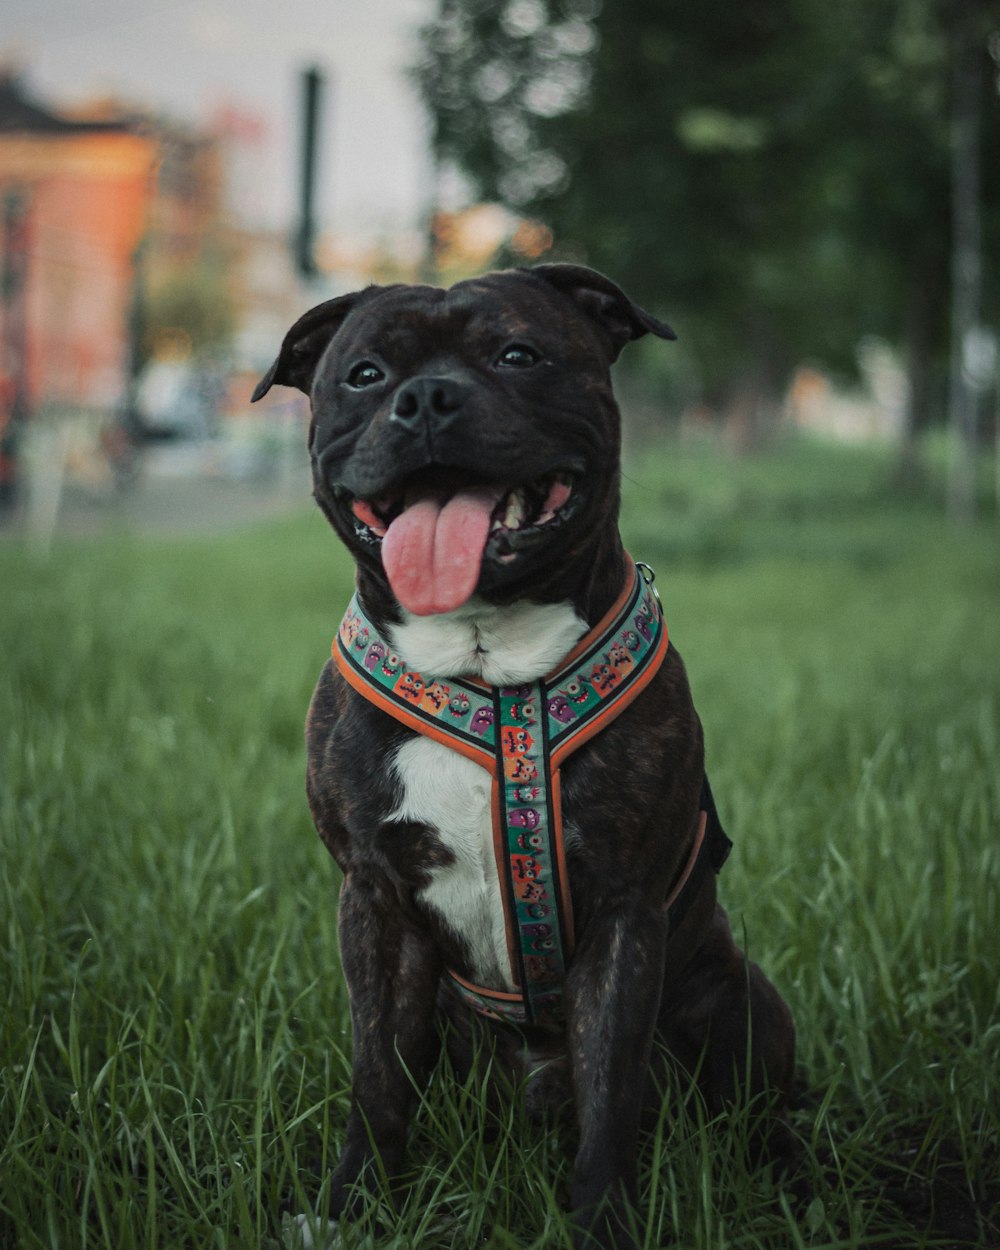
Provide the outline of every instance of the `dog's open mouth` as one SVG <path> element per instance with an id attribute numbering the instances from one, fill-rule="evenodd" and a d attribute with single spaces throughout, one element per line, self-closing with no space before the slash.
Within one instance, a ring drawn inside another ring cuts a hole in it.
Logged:
<path id="1" fill-rule="evenodd" d="M 380 542 L 382 562 L 395 595 L 406 609 L 419 616 L 450 611 L 464 604 L 476 589 L 485 558 L 507 565 L 546 527 L 558 526 L 573 510 L 575 478 L 569 471 L 556 470 L 515 488 L 487 483 L 457 484 L 441 473 L 418 475 L 393 493 L 371 500 L 354 498 L 350 504 L 360 539 Z"/>

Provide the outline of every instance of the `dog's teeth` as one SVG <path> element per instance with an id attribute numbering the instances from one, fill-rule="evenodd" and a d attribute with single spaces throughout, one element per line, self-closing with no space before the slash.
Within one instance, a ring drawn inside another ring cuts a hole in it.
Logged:
<path id="1" fill-rule="evenodd" d="M 509 496 L 503 520 L 503 527 L 510 529 L 518 529 L 525 518 L 525 500 L 523 494 L 519 491 L 515 491 Z"/>
<path id="2" fill-rule="evenodd" d="M 352 512 L 358 520 L 378 537 L 384 536 L 386 532 L 386 527 L 381 518 L 373 508 L 371 504 L 363 500 L 355 500 L 352 505 Z"/>

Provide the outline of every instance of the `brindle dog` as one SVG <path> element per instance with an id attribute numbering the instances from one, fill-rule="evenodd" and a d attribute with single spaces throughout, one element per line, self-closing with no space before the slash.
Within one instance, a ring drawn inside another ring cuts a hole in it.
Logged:
<path id="1" fill-rule="evenodd" d="M 332 663 L 322 671 L 308 718 L 308 796 L 318 831 L 344 873 L 339 919 L 342 963 L 351 998 L 354 1098 L 343 1150 L 331 1180 L 329 1216 L 355 1213 L 376 1179 L 375 1154 L 391 1180 L 400 1177 L 414 1090 L 441 1049 L 441 1017 L 456 1066 L 466 1071 L 483 1029 L 493 1037 L 496 1070 L 515 1076 L 532 1067 L 531 1098 L 542 1106 L 573 1099 L 579 1135 L 571 1197 L 578 1245 L 629 1247 L 627 1208 L 635 1196 L 637 1142 L 643 1107 L 659 1108 L 663 1056 L 695 1073 L 712 1110 L 766 1091 L 772 1113 L 763 1134 L 776 1154 L 789 1148 L 784 1113 L 792 1078 L 795 1033 L 788 1008 L 769 981 L 735 944 L 710 871 L 704 874 L 679 924 L 664 909 L 696 838 L 704 777 L 702 734 L 680 657 L 672 645 L 654 679 L 626 710 L 563 764 L 562 814 L 576 942 L 562 991 L 565 1025 L 519 1029 L 475 1017 L 447 985 L 446 968 L 482 985 L 512 989 L 492 843 L 487 774 L 445 746 L 418 736 L 350 686 Z M 379 633 L 408 665 L 442 679 L 465 677 L 497 686 L 535 680 L 551 670 L 617 599 L 626 562 L 618 527 L 620 422 L 609 369 L 626 343 L 648 333 L 668 339 L 674 334 L 599 273 L 574 265 L 546 265 L 492 274 L 445 289 L 404 285 L 373 287 L 319 304 L 292 326 L 255 399 L 277 383 L 297 387 L 311 397 L 310 447 L 316 500 L 357 563 L 358 599 Z"/>

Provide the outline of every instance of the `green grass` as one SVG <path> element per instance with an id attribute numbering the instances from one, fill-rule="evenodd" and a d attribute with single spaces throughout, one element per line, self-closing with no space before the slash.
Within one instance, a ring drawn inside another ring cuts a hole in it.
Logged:
<path id="1" fill-rule="evenodd" d="M 341 1141 L 350 1083 L 347 1009 L 335 944 L 336 872 L 312 831 L 302 791 L 302 716 L 351 582 L 349 565 L 316 513 L 239 534 L 199 539 L 61 541 L 45 560 L 8 541 L 0 545 L 0 837 L 0 1247 L 278 1247 L 282 1210 L 310 1207 Z M 747 1164 L 744 1114 L 714 1123 L 677 1089 L 643 1151 L 642 1245 L 752 1249 L 1000 1245 L 1000 768 L 1000 535 L 994 522 L 955 531 L 928 502 L 887 497 L 877 455 L 793 445 L 756 459 L 733 460 L 703 447 L 645 452 L 631 461 L 624 522 L 631 552 L 655 565 L 672 637 L 684 655 L 706 731 L 713 788 L 735 846 L 721 889 L 739 932 L 791 1001 L 799 1031 L 801 1178 L 787 1186 Z M 568 1246 L 562 1208 L 568 1176 L 566 1144 L 527 1124 L 520 1106 L 488 1141 L 478 1090 L 437 1074 L 414 1126 L 412 1199 L 377 1237 L 368 1223 L 344 1234 L 344 1246 Z"/>

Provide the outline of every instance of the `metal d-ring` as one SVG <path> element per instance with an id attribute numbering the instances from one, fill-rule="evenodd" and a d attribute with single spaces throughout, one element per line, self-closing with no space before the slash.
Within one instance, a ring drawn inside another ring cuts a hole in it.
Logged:
<path id="1" fill-rule="evenodd" d="M 660 597 L 655 582 L 656 574 L 652 567 L 646 563 L 641 561 L 636 561 L 636 567 L 644 583 L 651 588 L 658 602 L 660 602 Z"/>

